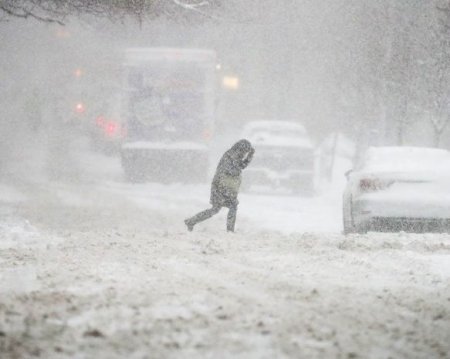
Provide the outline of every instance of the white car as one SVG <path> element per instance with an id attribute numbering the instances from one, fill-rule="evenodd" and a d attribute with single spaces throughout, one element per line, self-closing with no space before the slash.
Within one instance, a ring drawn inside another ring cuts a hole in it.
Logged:
<path id="1" fill-rule="evenodd" d="M 448 231 L 450 227 L 450 152 L 442 149 L 411 147 L 371 147 L 367 151 L 357 167 L 347 174 L 348 181 L 343 195 L 343 211 L 344 233 L 351 233 L 356 232 L 363 233 L 370 230 L 419 232 L 434 231 Z"/>
<path id="2" fill-rule="evenodd" d="M 248 169 L 244 172 L 243 185 L 244 189 L 254 185 L 258 185 L 287 188 L 297 193 L 301 192 L 310 193 L 313 191 L 314 183 L 314 148 L 305 128 L 300 124 L 296 122 L 282 121 L 252 121 L 247 124 L 243 130 L 242 136 L 250 141 L 255 148 L 256 153 Z"/>

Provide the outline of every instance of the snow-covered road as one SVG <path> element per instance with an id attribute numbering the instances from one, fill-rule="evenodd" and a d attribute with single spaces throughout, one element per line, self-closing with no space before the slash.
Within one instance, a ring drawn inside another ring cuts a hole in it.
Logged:
<path id="1" fill-rule="evenodd" d="M 147 184 L 129 185 L 111 175 L 107 180 L 76 183 L 57 183 L 47 182 L 2 184 L 0 198 L 0 352 L 3 358 L 41 357 L 46 358 L 184 358 L 189 357 L 230 358 L 447 358 L 450 351 L 450 235 L 435 234 L 376 234 L 345 236 L 340 234 L 341 228 L 338 196 L 307 198 L 252 193 L 241 196 L 237 234 L 225 233 L 225 212 L 187 233 L 182 222 L 183 218 L 208 205 L 209 187 Z"/>

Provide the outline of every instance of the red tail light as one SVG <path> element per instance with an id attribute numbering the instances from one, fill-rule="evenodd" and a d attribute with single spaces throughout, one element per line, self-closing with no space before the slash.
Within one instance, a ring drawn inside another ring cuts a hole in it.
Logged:
<path id="1" fill-rule="evenodd" d="M 387 180 L 383 180 L 375 178 L 362 178 L 359 183 L 359 187 L 361 192 L 372 192 L 382 190 L 388 188 L 393 182 L 394 181 Z"/>
<path id="2" fill-rule="evenodd" d="M 126 136 L 126 130 L 125 128 L 120 125 L 122 124 L 112 121 L 108 121 L 104 124 L 103 128 L 105 133 L 108 137 L 122 138 Z"/>
<path id="3" fill-rule="evenodd" d="M 117 124 L 113 122 L 108 122 L 104 127 L 104 129 L 107 135 L 109 136 L 113 136 L 117 133 L 119 128 L 118 124 Z"/>
<path id="4" fill-rule="evenodd" d="M 125 128 L 118 122 L 109 120 L 104 117 L 104 116 L 101 115 L 96 118 L 96 126 L 100 128 L 107 137 L 117 138 L 124 137 L 126 136 L 127 132 Z"/>

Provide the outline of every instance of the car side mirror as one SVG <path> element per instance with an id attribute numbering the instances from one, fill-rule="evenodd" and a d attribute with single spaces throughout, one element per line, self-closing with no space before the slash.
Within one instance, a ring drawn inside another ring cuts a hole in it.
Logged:
<path id="1" fill-rule="evenodd" d="M 353 171 L 353 169 L 351 169 L 345 172 L 345 176 L 347 179 L 348 180 L 350 176 Z"/>

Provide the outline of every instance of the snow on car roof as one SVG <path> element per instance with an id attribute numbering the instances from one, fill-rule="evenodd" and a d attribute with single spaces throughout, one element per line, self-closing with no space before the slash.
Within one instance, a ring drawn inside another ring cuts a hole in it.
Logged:
<path id="1" fill-rule="evenodd" d="M 291 130 L 300 131 L 306 134 L 306 129 L 302 124 L 290 121 L 286 121 L 264 120 L 259 120 L 257 121 L 251 121 L 244 127 L 244 131 L 265 130 Z"/>
<path id="2" fill-rule="evenodd" d="M 364 162 L 364 168 L 376 171 L 416 171 L 441 170 L 446 172 L 450 172 L 450 152 L 443 149 L 420 147 L 413 147 L 407 146 L 401 147 L 388 146 L 384 147 L 371 147 L 367 150 Z"/>
<path id="3" fill-rule="evenodd" d="M 243 132 L 243 137 L 248 138 L 254 145 L 278 146 L 312 148 L 313 146 L 311 141 L 307 134 L 305 127 L 301 124 L 287 121 L 276 121 L 262 120 L 260 121 L 252 121 L 245 126 Z"/>

